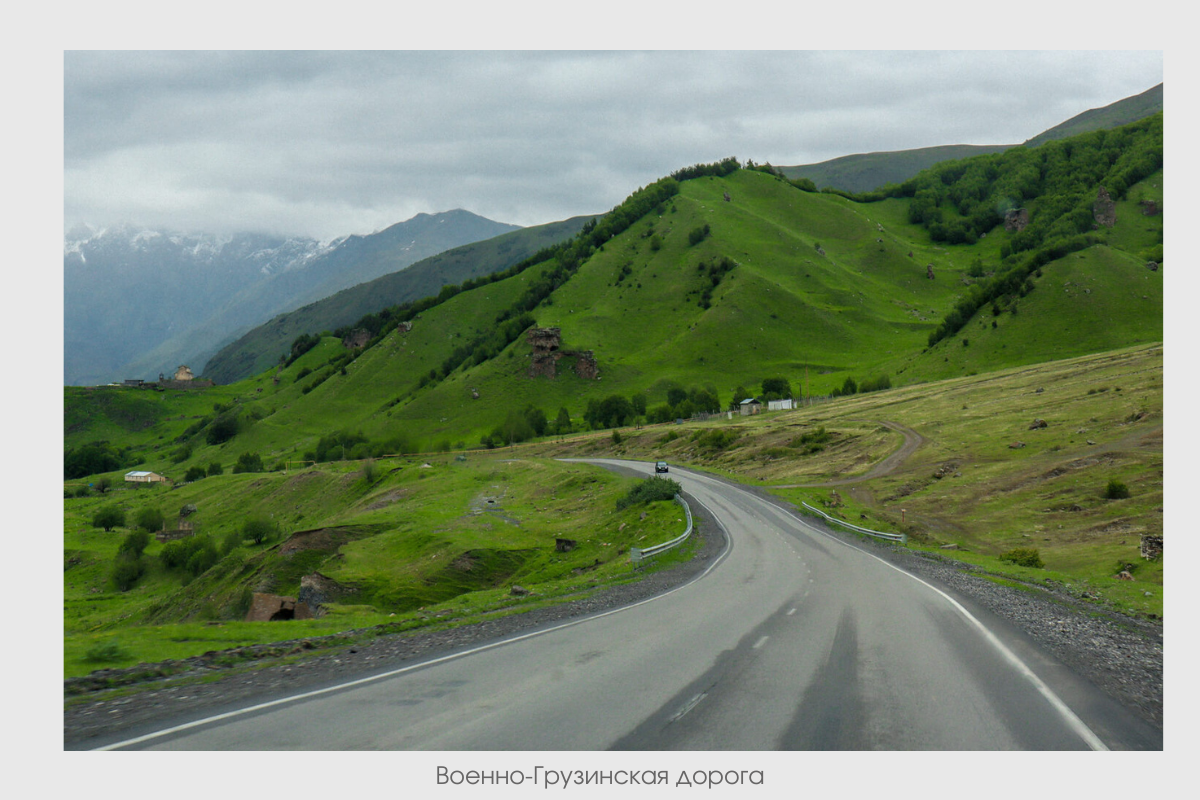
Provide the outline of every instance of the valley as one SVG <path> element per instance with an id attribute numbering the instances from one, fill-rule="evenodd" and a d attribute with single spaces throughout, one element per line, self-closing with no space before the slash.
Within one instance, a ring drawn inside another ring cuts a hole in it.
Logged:
<path id="1" fill-rule="evenodd" d="M 138 681 L 123 671 L 146 664 L 146 677 L 170 675 L 187 659 L 232 652 L 225 667 L 285 663 L 305 653 L 269 645 L 335 636 L 332 649 L 381 637 L 436 633 L 577 603 L 647 581 L 697 556 L 720 532 L 704 520 L 690 543 L 635 570 L 628 551 L 674 538 L 683 528 L 680 507 L 668 499 L 620 506 L 641 480 L 578 460 L 665 461 L 697 480 L 719 478 L 804 517 L 803 503 L 872 530 L 907 535 L 900 557 L 948 564 L 982 582 L 1153 628 L 1163 620 L 1163 178 L 1160 114 L 1127 127 L 953 162 L 868 195 L 818 191 L 771 168 L 727 160 L 688 168 L 634 192 L 623 204 L 520 261 L 440 287 L 436 295 L 385 304 L 336 330 L 304 330 L 283 353 L 269 352 L 287 337 L 260 336 L 241 361 L 272 365 L 225 386 L 64 388 L 64 671 L 72 679 L 98 672 L 100 690 Z M 316 586 L 321 612 L 312 619 L 246 621 L 256 593 L 298 598 Z M 168 477 L 163 485 L 132 488 L 124 477 L 133 468 Z M 178 542 L 154 538 L 177 525 L 186 532 Z M 794 398 L 796 408 L 770 411 L 767 401 Z M 120 523 L 100 525 L 104 510 L 122 512 Z M 1007 226 L 1020 208 L 1028 224 Z"/>

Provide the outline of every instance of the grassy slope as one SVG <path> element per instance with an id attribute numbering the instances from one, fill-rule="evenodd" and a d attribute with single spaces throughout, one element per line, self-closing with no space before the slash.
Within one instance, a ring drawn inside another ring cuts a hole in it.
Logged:
<path id="1" fill-rule="evenodd" d="M 1053 578 L 1139 613 L 1163 615 L 1162 562 L 1148 562 L 1138 556 L 1140 535 L 1163 533 L 1163 346 L 1145 346 L 821 402 L 799 410 L 716 422 L 658 426 L 626 431 L 618 447 L 607 436 L 529 451 L 611 455 L 692 465 L 762 486 L 806 486 L 775 490 L 786 499 L 820 505 L 836 491 L 844 504 L 833 513 L 876 530 L 908 532 L 913 546 L 935 548 L 947 542 L 965 548 L 952 554 L 1025 579 Z M 901 435 L 880 425 L 887 420 L 913 428 L 926 442 L 895 472 L 869 481 L 825 486 L 861 475 L 901 445 Z M 1039 548 L 1047 570 L 1025 570 L 1004 564 L 996 557 L 1016 547 Z M 1125 482 L 1132 493 L 1128 500 L 1106 500 L 1102 495 L 1111 477 Z M 706 444 L 703 433 L 715 429 L 730 433 L 732 442 L 717 446 Z M 1117 581 L 1118 565 L 1134 564 L 1134 582 Z M 808 449 L 800 439 L 823 430 L 819 448 Z M 1045 419 L 1046 428 L 1029 429 L 1034 419 Z"/>
<path id="2" fill-rule="evenodd" d="M 344 290 L 291 312 L 280 315 L 248 332 L 224 348 L 205 367 L 205 375 L 222 382 L 237 381 L 257 373 L 273 364 L 281 353 L 287 353 L 293 341 L 302 334 L 333 330 L 356 322 L 365 315 L 389 306 L 437 295 L 443 285 L 454 284 L 503 270 L 543 249 L 574 236 L 590 217 L 577 217 L 562 221 L 523 229 L 452 249 L 420 261 L 406 268 Z"/>
<path id="3" fill-rule="evenodd" d="M 593 467 L 540 460 L 507 461 L 486 455 L 462 462 L 451 459 L 380 461 L 377 480 L 369 482 L 354 463 L 285 474 L 219 476 L 171 489 L 116 490 L 107 496 L 65 500 L 64 606 L 67 674 L 79 674 L 102 665 L 85 660 L 88 650 L 116 635 L 127 655 L 114 665 L 201 653 L 218 645 L 228 646 L 324 633 L 386 622 L 416 624 L 441 610 L 463 617 L 507 607 L 522 608 L 632 577 L 627 548 L 668 540 L 681 531 L 678 507 L 668 502 L 615 511 L 615 501 L 634 482 Z M 181 573 L 167 572 L 156 560 L 163 546 L 154 541 L 146 551 L 147 573 L 129 593 L 113 592 L 107 578 L 124 529 L 106 533 L 88 524 L 97 508 L 114 503 L 128 509 L 131 520 L 140 508 L 154 506 L 170 517 L 185 503 L 195 504 L 199 532 L 219 543 L 252 515 L 270 516 L 285 533 L 330 528 L 330 540 L 290 555 L 279 540 L 255 547 L 248 540 L 209 571 L 189 582 Z M 333 607 L 330 618 L 287 625 L 241 623 L 245 591 L 267 591 L 296 597 L 300 576 L 316 571 L 358 590 Z M 568 553 L 555 552 L 556 537 L 575 539 L 579 547 Z M 508 587 L 518 582 L 535 593 L 519 600 L 510 597 Z M 229 630 L 204 632 L 204 622 L 218 622 Z"/>
<path id="4" fill-rule="evenodd" d="M 202 400 L 159 399 L 161 416 L 181 416 L 162 430 L 122 431 L 101 417 L 85 425 L 75 402 L 68 402 L 68 445 L 98 437 L 159 447 L 146 455 L 147 467 L 160 471 L 218 459 L 230 465 L 241 451 L 260 452 L 268 462 L 303 454 L 320 436 L 339 429 L 358 430 L 375 440 L 400 434 L 424 448 L 474 446 L 513 410 L 536 404 L 552 418 L 562 406 L 578 421 L 588 400 L 646 390 L 652 405 L 663 401 L 669 383 L 712 387 L 725 402 L 739 384 L 755 392 L 764 377 L 781 376 L 808 394 L 826 394 L 851 376 L 858 381 L 888 373 L 895 383 L 918 382 L 1161 340 L 1162 275 L 1131 255 L 1161 243 L 1162 217 L 1142 217 L 1135 200 L 1161 197 L 1161 172 L 1131 189 L 1106 243 L 1046 266 L 1034 292 L 1019 302 L 1018 313 L 993 318 L 988 307 L 957 336 L 924 353 L 929 332 L 966 289 L 965 272 L 974 260 L 994 269 L 1006 234 L 998 230 L 975 245 L 933 245 L 924 229 L 907 223 L 905 200 L 858 204 L 837 196 L 802 192 L 761 172 L 739 171 L 724 179 L 704 178 L 685 182 L 661 216 L 645 218 L 597 252 L 534 313 L 539 325 L 561 327 L 564 349 L 592 349 L 600 365 L 601 380 L 588 382 L 574 375 L 565 361 L 556 380 L 528 378 L 528 346 L 521 338 L 493 361 L 459 371 L 424 389 L 417 384 L 457 346 L 490 329 L 499 310 L 509 307 L 543 267 L 461 294 L 423 314 L 408 334 L 397 332 L 307 394 L 300 393 L 339 346 L 331 339 L 285 371 L 276 387 L 267 375 L 212 391 L 211 398 L 236 398 L 266 416 L 219 449 L 196 442 L 192 459 L 176 467 L 169 462 L 170 440 L 205 411 Z M 710 309 L 701 308 L 699 291 L 708 284 L 696 266 L 725 256 L 740 262 L 713 291 Z M 688 232 L 707 223 L 712 233 L 704 242 L 689 246 Z M 305 365 L 317 371 L 297 385 L 292 379 Z M 651 249 L 651 234 L 661 238 L 661 249 Z M 935 280 L 926 279 L 926 265 L 933 265 Z"/>

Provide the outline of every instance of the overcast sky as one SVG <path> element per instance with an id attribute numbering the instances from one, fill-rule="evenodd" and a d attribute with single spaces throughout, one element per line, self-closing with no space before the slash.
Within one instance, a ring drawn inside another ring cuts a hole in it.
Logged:
<path id="1" fill-rule="evenodd" d="M 730 156 L 783 166 L 818 162 L 848 154 L 939 145 L 1019 143 L 1079 113 L 1144 91 L 1164 80 L 1162 51 L 879 52 L 761 51 L 723 52 L 67 52 L 64 61 L 64 224 L 108 225 L 124 221 L 185 231 L 263 231 L 325 239 L 351 233 L 369 233 L 421 213 L 463 208 L 501 222 L 528 226 L 608 210 L 636 189 L 683 166 Z"/>

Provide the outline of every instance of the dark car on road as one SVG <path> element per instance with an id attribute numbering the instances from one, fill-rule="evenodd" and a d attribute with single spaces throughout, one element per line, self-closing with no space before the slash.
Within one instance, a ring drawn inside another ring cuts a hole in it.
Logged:
<path id="1" fill-rule="evenodd" d="M 655 473 L 667 473 L 669 472 L 667 463 L 664 461 L 658 461 L 655 465 Z"/>

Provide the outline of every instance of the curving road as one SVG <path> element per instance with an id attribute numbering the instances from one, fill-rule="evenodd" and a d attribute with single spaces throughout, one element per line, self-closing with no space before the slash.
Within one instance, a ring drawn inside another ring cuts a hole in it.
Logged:
<path id="1" fill-rule="evenodd" d="M 414 664 L 376 676 L 158 731 L 108 747 L 174 749 L 690 750 L 859 749 L 1090 749 L 1155 747 L 1129 717 L 1061 667 L 939 590 L 748 491 L 703 474 L 672 469 L 691 502 L 700 505 L 728 531 L 730 546 L 701 578 L 647 602 Z M 597 460 L 602 465 L 650 474 L 652 464 Z"/>

